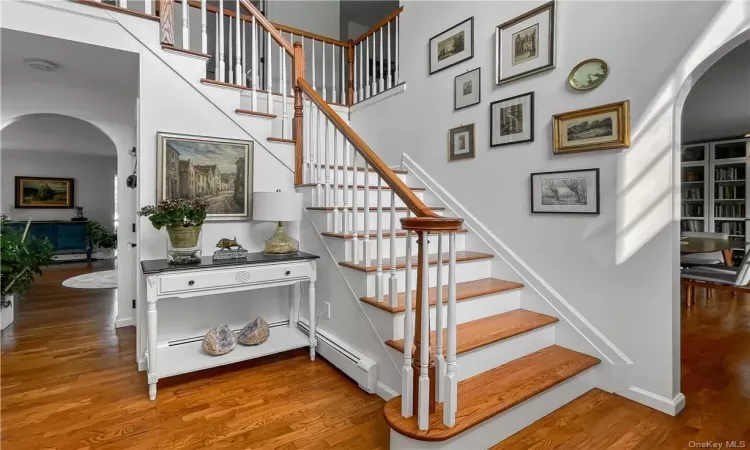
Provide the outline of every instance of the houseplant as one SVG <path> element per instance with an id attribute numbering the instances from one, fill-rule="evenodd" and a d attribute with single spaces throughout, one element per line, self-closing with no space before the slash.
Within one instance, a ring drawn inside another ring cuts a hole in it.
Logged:
<path id="1" fill-rule="evenodd" d="M 100 223 L 95 221 L 91 221 L 86 224 L 85 228 L 86 234 L 92 245 L 98 247 L 99 249 L 114 250 L 117 246 L 117 238 L 116 229 L 111 231 Z"/>
<path id="2" fill-rule="evenodd" d="M 143 207 L 138 213 L 139 216 L 148 217 L 154 227 L 159 231 L 162 227 L 166 227 L 168 259 L 171 263 L 180 264 L 199 262 L 201 254 L 200 241 L 200 234 L 208 206 L 207 202 L 201 200 L 167 199 L 156 204 Z"/>
<path id="3" fill-rule="evenodd" d="M 0 289 L 1 299 L 0 306 L 3 310 L 3 328 L 13 320 L 13 302 L 15 298 L 29 289 L 35 275 L 42 275 L 41 267 L 51 263 L 54 249 L 48 239 L 40 239 L 28 234 L 28 225 L 23 234 L 6 226 L 6 221 L 0 221 L 0 230 Z"/>

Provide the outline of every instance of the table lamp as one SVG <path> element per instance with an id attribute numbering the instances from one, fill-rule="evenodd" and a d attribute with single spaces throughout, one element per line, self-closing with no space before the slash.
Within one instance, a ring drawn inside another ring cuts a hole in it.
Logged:
<path id="1" fill-rule="evenodd" d="M 277 190 L 276 192 L 253 192 L 253 220 L 277 222 L 277 226 L 272 237 L 265 242 L 263 252 L 267 254 L 283 254 L 296 252 L 299 248 L 299 242 L 286 234 L 283 223 L 285 221 L 297 221 L 301 220 L 302 205 L 302 194 Z"/>

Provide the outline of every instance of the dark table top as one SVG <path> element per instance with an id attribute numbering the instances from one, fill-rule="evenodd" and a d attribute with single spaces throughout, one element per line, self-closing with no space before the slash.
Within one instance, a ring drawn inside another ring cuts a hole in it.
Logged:
<path id="1" fill-rule="evenodd" d="M 694 237 L 688 237 L 681 241 L 680 249 L 681 253 L 708 253 L 733 249 L 741 249 L 749 244 L 743 239 L 723 239 Z"/>
<path id="2" fill-rule="evenodd" d="M 148 260 L 141 261 L 141 266 L 143 274 L 149 274 L 187 270 L 220 268 L 231 266 L 251 265 L 319 259 L 319 256 L 303 252 L 298 252 L 280 255 L 271 255 L 260 252 L 256 253 L 248 253 L 247 258 L 235 260 L 227 260 L 213 261 L 212 256 L 206 256 L 202 257 L 201 262 L 192 264 L 170 264 L 166 259 Z"/>

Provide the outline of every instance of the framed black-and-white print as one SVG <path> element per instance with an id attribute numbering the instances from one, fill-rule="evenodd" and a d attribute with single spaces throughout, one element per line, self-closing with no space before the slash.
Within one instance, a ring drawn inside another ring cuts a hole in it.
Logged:
<path id="1" fill-rule="evenodd" d="M 518 143 L 534 141 L 534 92 L 522 94 L 490 103 L 490 146 L 494 147 Z"/>
<path id="2" fill-rule="evenodd" d="M 495 84 L 501 84 L 548 70 L 554 69 L 555 63 L 555 2 L 552 1 L 496 27 Z"/>
<path id="3" fill-rule="evenodd" d="M 531 213 L 599 214 L 600 203 L 599 180 L 599 168 L 590 169 L 535 173 L 530 174 L 530 181 Z"/>
<path id="4" fill-rule="evenodd" d="M 474 54 L 474 37 L 473 30 L 474 18 L 470 17 L 462 22 L 440 33 L 429 40 L 429 67 L 430 75 L 464 61 L 473 58 Z"/>
<path id="5" fill-rule="evenodd" d="M 478 104 L 481 102 L 481 80 L 480 67 L 463 74 L 456 76 L 454 82 L 454 110 L 457 110 Z"/>
<path id="6" fill-rule="evenodd" d="M 449 161 L 453 161 L 465 159 L 470 159 L 475 157 L 475 124 L 471 124 L 467 125 L 463 125 L 449 130 L 449 140 L 448 144 L 449 148 Z"/>

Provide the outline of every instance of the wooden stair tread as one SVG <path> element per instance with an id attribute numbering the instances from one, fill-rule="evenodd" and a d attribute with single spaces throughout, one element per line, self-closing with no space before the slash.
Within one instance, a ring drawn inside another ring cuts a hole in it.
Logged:
<path id="1" fill-rule="evenodd" d="M 307 210 L 316 211 L 334 211 L 336 208 L 328 206 L 330 207 L 306 207 Z M 394 211 L 400 212 L 404 212 L 408 211 L 408 207 L 396 207 Z M 433 211 L 443 211 L 447 208 L 443 207 L 427 207 Z M 382 207 L 383 213 L 388 213 L 392 209 L 389 207 Z M 377 211 L 377 206 L 369 207 L 369 211 Z M 363 211 L 365 207 L 357 207 L 357 211 Z M 344 208 L 338 208 L 340 210 Z"/>
<path id="2" fill-rule="evenodd" d="M 206 78 L 201 78 L 200 82 L 205 85 L 211 85 L 219 87 L 234 89 L 239 90 L 244 90 L 248 89 L 244 86 L 231 83 L 214 80 Z"/>
<path id="3" fill-rule="evenodd" d="M 468 352 L 499 341 L 558 322 L 558 318 L 522 309 L 517 309 L 511 311 L 487 317 L 457 325 L 456 344 L 456 350 L 457 354 Z M 402 353 L 405 349 L 403 340 L 386 340 L 387 345 Z M 430 339 L 432 356 L 435 354 L 436 331 L 432 331 Z M 443 343 L 447 342 L 447 330 L 443 330 Z M 444 346 L 444 354 L 446 349 Z"/>
<path id="4" fill-rule="evenodd" d="M 456 251 L 456 263 L 495 258 L 493 254 L 469 251 Z M 339 262 L 341 266 L 369 273 L 376 272 L 376 265 L 373 260 L 373 265 L 369 267 L 349 262 Z M 398 257 L 396 260 L 396 269 L 403 269 L 406 265 L 406 257 Z M 384 258 L 382 262 L 382 268 L 383 272 L 390 270 L 390 258 Z M 429 254 L 429 265 L 437 265 L 437 254 Z M 442 262 L 448 265 L 449 253 L 442 253 Z M 412 268 L 417 269 L 417 255 L 412 255 Z"/>
<path id="5" fill-rule="evenodd" d="M 298 188 L 303 187 L 314 187 L 319 184 L 313 183 L 306 183 L 304 184 L 299 184 L 294 186 Z M 351 189 L 363 189 L 366 187 L 362 184 L 355 186 L 350 184 L 345 186 Z M 416 191 L 424 191 L 427 189 L 423 187 L 408 187 L 409 190 Z M 329 185 L 335 188 L 343 189 L 345 185 L 341 184 L 335 185 Z M 369 188 L 371 190 L 377 190 L 378 188 L 376 184 L 374 185 L 370 185 Z M 382 190 L 386 190 L 390 191 L 391 189 L 388 185 L 382 186 Z M 321 183 L 321 185 L 325 186 L 325 183 Z"/>
<path id="6" fill-rule="evenodd" d="M 236 115 L 237 114 L 244 115 L 256 116 L 266 118 L 277 118 L 277 115 L 268 113 L 255 111 L 244 109 L 239 108 L 235 110 Z"/>
<path id="7" fill-rule="evenodd" d="M 329 167 L 333 169 L 339 168 L 337 169 L 341 170 L 345 169 L 343 165 L 333 166 L 335 165 L 327 165 L 329 166 L 324 165 L 314 164 L 311 166 L 316 168 L 320 167 L 324 168 Z M 346 166 L 349 171 L 355 170 L 360 171 L 364 171 L 364 167 L 356 166 L 358 167 L 350 166 Z M 407 170 L 397 169 L 391 169 L 394 173 L 399 174 L 407 174 L 408 172 Z M 372 169 L 368 171 L 371 173 L 377 173 Z"/>
<path id="8" fill-rule="evenodd" d="M 267 140 L 271 142 L 294 144 L 296 143 L 296 141 L 292 139 L 281 138 L 275 137 L 268 137 Z"/>
<path id="9" fill-rule="evenodd" d="M 171 44 L 162 43 L 161 45 L 162 49 L 169 52 L 178 53 L 188 56 L 195 57 L 207 60 L 211 59 L 211 55 L 200 52 L 194 51 L 187 49 L 177 47 Z"/>
<path id="10" fill-rule="evenodd" d="M 479 297 L 503 292 L 522 288 L 523 284 L 515 282 L 491 278 L 487 278 L 465 282 L 456 283 L 456 300 L 461 301 Z M 374 297 L 364 297 L 360 299 L 361 301 L 388 312 L 393 313 L 400 313 L 405 311 L 405 293 L 397 293 L 397 307 L 389 307 L 390 296 L 385 294 L 383 303 L 378 303 Z M 433 287 L 429 289 L 429 296 L 430 306 L 435 306 L 437 297 L 437 288 Z M 443 287 L 443 304 L 446 304 L 448 300 L 448 291 L 447 286 Z M 416 309 L 416 290 L 412 290 L 412 309 Z"/>
<path id="11" fill-rule="evenodd" d="M 455 425 L 449 429 L 442 423 L 443 404 L 438 404 L 435 413 L 430 415 L 429 430 L 423 431 L 418 428 L 416 415 L 405 419 L 401 414 L 401 395 L 390 400 L 384 406 L 384 415 L 387 423 L 395 431 L 409 438 L 426 441 L 441 441 L 449 439 L 477 425 L 594 366 L 599 363 L 599 359 L 559 346 L 553 345 L 472 377 L 458 383 L 458 408 Z"/>
<path id="12" fill-rule="evenodd" d="M 342 233 L 322 232 L 321 235 L 328 237 L 342 239 L 353 239 L 354 235 L 352 234 Z M 406 237 L 407 232 L 402 230 L 396 232 L 396 237 L 399 238 Z M 383 231 L 383 238 L 390 238 L 390 232 Z M 375 232 L 368 233 L 370 238 L 377 238 L 377 233 Z M 457 231 L 457 233 L 468 233 L 468 229 L 462 229 Z M 364 233 L 358 233 L 358 239 L 364 239 Z"/>

